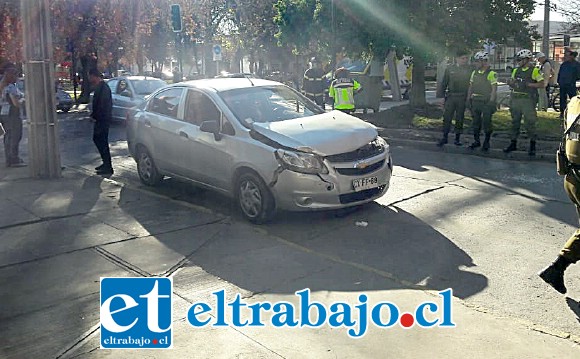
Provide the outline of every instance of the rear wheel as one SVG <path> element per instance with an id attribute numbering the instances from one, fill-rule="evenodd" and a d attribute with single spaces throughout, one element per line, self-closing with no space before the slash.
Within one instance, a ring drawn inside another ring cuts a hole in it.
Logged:
<path id="1" fill-rule="evenodd" d="M 236 189 L 237 193 L 236 198 L 243 216 L 250 222 L 258 224 L 264 223 L 272 219 L 275 213 L 275 202 L 271 193 L 263 181 L 258 175 L 251 172 L 245 172 L 239 176 L 236 182 Z"/>
<path id="2" fill-rule="evenodd" d="M 163 178 L 163 175 L 160 174 L 155 164 L 153 159 L 148 151 L 145 147 L 140 146 L 137 151 L 137 164 L 138 174 L 140 179 L 143 184 L 150 186 L 154 186 L 159 184 Z"/>

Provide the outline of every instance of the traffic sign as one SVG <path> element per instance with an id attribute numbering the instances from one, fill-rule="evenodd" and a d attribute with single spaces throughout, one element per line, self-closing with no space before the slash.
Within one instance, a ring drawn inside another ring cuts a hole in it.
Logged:
<path id="1" fill-rule="evenodd" d="M 217 44 L 216 43 L 213 47 L 212 51 L 213 55 L 213 60 L 216 61 L 222 61 L 222 50 L 221 45 Z"/>

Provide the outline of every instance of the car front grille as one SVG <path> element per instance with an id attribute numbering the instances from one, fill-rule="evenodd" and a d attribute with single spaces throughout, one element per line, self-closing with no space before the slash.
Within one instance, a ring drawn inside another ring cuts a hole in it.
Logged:
<path id="1" fill-rule="evenodd" d="M 340 195 L 339 198 L 341 204 L 347 204 L 365 200 L 373 197 L 381 193 L 384 189 L 386 185 L 383 185 L 378 187 L 358 192 L 356 192 Z"/>
<path id="2" fill-rule="evenodd" d="M 335 168 L 335 169 L 339 174 L 347 176 L 358 176 L 363 175 L 374 172 L 375 171 L 381 168 L 385 162 L 385 160 L 381 160 L 381 161 L 375 163 L 364 168 Z"/>
<path id="3" fill-rule="evenodd" d="M 385 147 L 380 146 L 372 142 L 356 150 L 351 152 L 334 155 L 327 156 L 326 159 L 331 162 L 337 163 L 344 162 L 349 162 L 361 160 L 373 157 L 379 155 L 385 151 Z"/>

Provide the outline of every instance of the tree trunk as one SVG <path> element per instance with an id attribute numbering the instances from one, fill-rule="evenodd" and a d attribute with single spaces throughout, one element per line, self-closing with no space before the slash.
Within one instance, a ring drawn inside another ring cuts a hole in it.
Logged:
<path id="1" fill-rule="evenodd" d="M 425 106 L 426 105 L 425 86 L 425 60 L 420 56 L 415 56 L 413 59 L 412 80 L 412 84 L 410 96 L 410 104 L 413 108 Z"/>

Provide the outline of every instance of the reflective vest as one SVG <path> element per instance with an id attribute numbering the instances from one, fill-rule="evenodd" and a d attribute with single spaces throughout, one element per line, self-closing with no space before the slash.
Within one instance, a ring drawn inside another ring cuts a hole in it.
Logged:
<path id="1" fill-rule="evenodd" d="M 517 95 L 533 97 L 533 98 L 537 97 L 537 88 L 527 87 L 527 83 L 533 83 L 543 81 L 543 77 L 540 72 L 538 68 L 534 67 L 533 68 L 529 67 L 524 68 L 519 66 L 512 71 L 512 78 L 518 80 L 520 84 L 514 88 L 513 93 Z"/>
<path id="2" fill-rule="evenodd" d="M 342 78 L 338 79 L 335 79 L 331 84 L 329 91 L 329 96 L 334 98 L 334 109 L 342 109 L 349 110 L 355 108 L 354 96 L 354 92 L 361 88 L 361 85 L 355 80 L 348 78 Z"/>
<path id="3" fill-rule="evenodd" d="M 471 81 L 472 91 L 473 97 L 481 97 L 487 101 L 489 100 L 492 92 L 492 85 L 497 84 L 497 76 L 495 72 L 488 69 L 484 71 L 477 70 L 473 71 L 471 77 Z"/>
<path id="4" fill-rule="evenodd" d="M 569 101 L 566 110 L 566 129 L 571 129 L 566 136 L 565 143 L 566 156 L 570 162 L 576 165 L 580 165 L 580 121 L 576 121 L 576 120 L 580 114 L 580 98 L 576 96 Z"/>
<path id="5" fill-rule="evenodd" d="M 306 70 L 303 80 L 303 87 L 302 89 L 304 94 L 309 97 L 322 96 L 324 92 L 325 87 L 324 78 L 323 79 L 324 74 L 322 69 L 316 68 L 313 68 Z"/>

